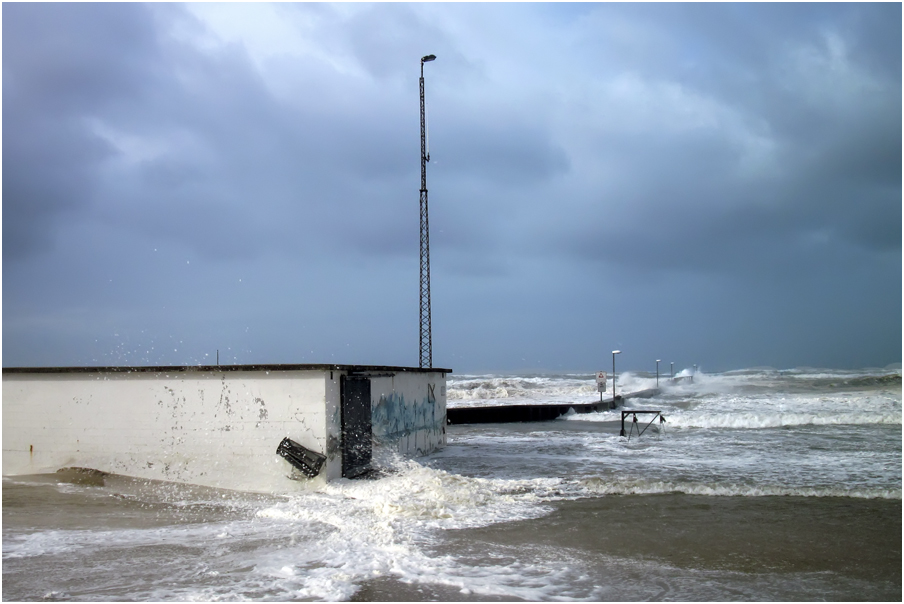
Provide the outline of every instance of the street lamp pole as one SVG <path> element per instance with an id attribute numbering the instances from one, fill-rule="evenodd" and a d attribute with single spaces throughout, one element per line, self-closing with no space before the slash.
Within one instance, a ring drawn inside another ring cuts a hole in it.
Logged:
<path id="1" fill-rule="evenodd" d="M 432 342 L 429 245 L 428 193 L 426 182 L 426 165 L 429 160 L 429 154 L 426 147 L 426 129 L 424 75 L 424 63 L 435 60 L 436 56 L 431 54 L 421 58 L 419 83 L 420 97 L 421 157 L 420 218 L 420 288 L 419 311 L 419 368 L 432 368 Z"/>
<path id="2" fill-rule="evenodd" d="M 656 361 L 656 383 L 657 389 L 659 386 L 659 363 L 662 361 L 658 359 Z"/>
<path id="3" fill-rule="evenodd" d="M 615 359 L 615 355 L 622 353 L 620 350 L 612 350 L 612 362 L 613 384 L 613 408 L 617 406 L 616 399 L 616 382 Z"/>

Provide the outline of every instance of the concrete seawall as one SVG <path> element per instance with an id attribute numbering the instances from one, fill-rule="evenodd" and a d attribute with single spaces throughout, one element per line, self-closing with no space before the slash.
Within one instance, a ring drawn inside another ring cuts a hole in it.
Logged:
<path id="1" fill-rule="evenodd" d="M 296 490 L 306 483 L 288 461 L 275 452 L 285 437 L 327 458 L 317 480 L 332 480 L 345 475 L 350 445 L 356 444 L 369 461 L 372 446 L 388 447 L 413 456 L 431 452 L 445 445 L 446 374 L 450 370 L 339 365 L 261 365 L 253 366 L 63 368 L 15 368 L 3 370 L 3 475 L 53 472 L 65 467 L 79 467 L 132 476 L 243 490 L 275 492 Z M 361 417 L 365 430 L 349 431 L 344 389 L 352 381 L 363 388 L 365 401 Z"/>
<path id="2" fill-rule="evenodd" d="M 470 407 L 455 407 L 447 409 L 448 424 L 505 423 L 516 422 L 547 421 L 555 419 L 567 413 L 572 410 L 576 413 L 588 413 L 604 411 L 619 407 L 626 400 L 634 398 L 649 398 L 655 396 L 660 392 L 659 388 L 654 388 L 616 396 L 615 401 L 611 397 L 592 403 L 558 404 L 551 405 L 537 404 L 502 405 L 496 406 Z"/>

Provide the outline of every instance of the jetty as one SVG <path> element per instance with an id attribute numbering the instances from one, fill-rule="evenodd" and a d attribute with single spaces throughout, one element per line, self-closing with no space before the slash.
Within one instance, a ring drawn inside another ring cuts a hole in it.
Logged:
<path id="1" fill-rule="evenodd" d="M 446 408 L 447 424 L 503 423 L 549 421 L 572 412 L 582 414 L 611 410 L 620 407 L 625 400 L 649 398 L 660 394 L 660 388 L 652 388 L 603 399 L 590 403 L 542 404 L 495 405 Z"/>

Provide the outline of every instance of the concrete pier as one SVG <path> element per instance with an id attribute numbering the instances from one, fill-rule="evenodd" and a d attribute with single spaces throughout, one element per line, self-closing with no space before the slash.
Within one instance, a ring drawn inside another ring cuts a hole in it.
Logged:
<path id="1" fill-rule="evenodd" d="M 553 420 L 568 413 L 571 409 L 576 413 L 588 413 L 604 411 L 620 407 L 625 400 L 635 398 L 649 398 L 658 395 L 661 389 L 655 388 L 615 396 L 614 405 L 611 397 L 591 403 L 555 404 L 529 404 L 494 406 L 447 408 L 446 412 L 448 424 L 504 423 L 544 421 Z"/>

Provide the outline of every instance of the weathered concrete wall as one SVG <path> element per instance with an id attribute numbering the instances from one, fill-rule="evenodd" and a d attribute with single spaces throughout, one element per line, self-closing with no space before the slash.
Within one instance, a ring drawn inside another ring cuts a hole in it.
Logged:
<path id="1" fill-rule="evenodd" d="M 327 464 L 320 474 L 328 481 L 342 477 L 341 424 L 341 390 L 340 383 L 342 372 L 335 371 L 325 374 L 325 403 L 324 407 L 325 421 L 325 431 L 327 442 L 326 453 L 322 450 L 318 451 L 328 456 Z"/>
<path id="2" fill-rule="evenodd" d="M 302 483 L 285 479 L 294 470 L 275 450 L 285 435 L 316 452 L 332 451 L 325 476 L 334 474 L 333 465 L 341 464 L 336 444 L 328 442 L 325 382 L 323 371 L 251 372 L 190 371 L 169 373 L 140 372 L 3 374 L 3 475 L 51 472 L 63 467 L 85 467 L 138 477 L 168 480 L 243 490 L 284 491 L 300 487 Z"/>
<path id="3" fill-rule="evenodd" d="M 83 467 L 137 477 L 167 480 L 242 490 L 285 492 L 307 487 L 308 480 L 288 480 L 299 473 L 275 451 L 285 436 L 328 458 L 317 481 L 337 479 L 342 476 L 341 376 L 351 371 L 371 378 L 371 404 L 374 443 L 413 456 L 432 452 L 445 445 L 445 370 L 427 371 L 399 368 L 369 368 L 356 366 L 317 366 L 313 369 L 265 369 L 257 367 L 240 368 L 93 369 L 3 370 L 3 475 L 53 472 L 64 467 Z"/>
<path id="4" fill-rule="evenodd" d="M 375 444 L 393 448 L 404 454 L 415 456 L 428 454 L 445 446 L 446 400 L 446 383 L 444 374 L 439 372 L 425 373 L 407 373 L 373 378 L 371 382 L 373 435 Z"/>

